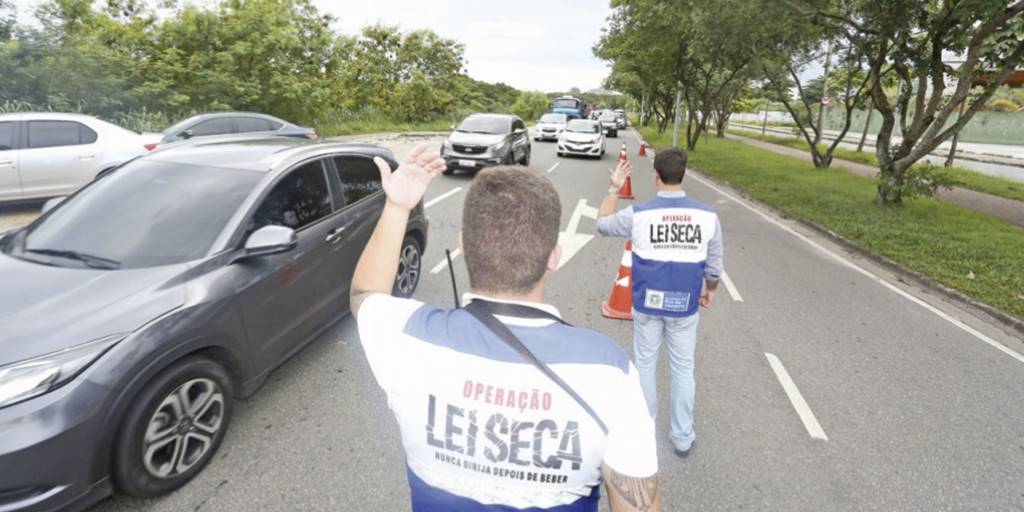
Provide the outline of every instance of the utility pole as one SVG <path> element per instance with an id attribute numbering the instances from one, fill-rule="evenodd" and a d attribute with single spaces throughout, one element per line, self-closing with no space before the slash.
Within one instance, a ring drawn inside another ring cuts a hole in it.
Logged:
<path id="1" fill-rule="evenodd" d="M 673 143 L 672 141 L 673 148 L 679 148 L 679 136 L 681 120 L 681 111 L 680 107 L 682 91 L 682 87 L 681 83 L 677 83 L 677 90 L 675 100 L 675 107 L 673 131 Z"/>
<path id="2" fill-rule="evenodd" d="M 828 90 L 827 83 L 829 72 L 831 53 L 831 42 L 826 42 L 826 56 L 824 68 L 824 74 L 822 80 L 822 92 L 821 99 L 819 103 L 819 109 L 817 123 L 817 130 L 815 130 L 815 134 L 814 145 L 817 146 L 821 139 L 821 135 L 823 131 L 823 119 L 825 107 L 825 100 Z"/>

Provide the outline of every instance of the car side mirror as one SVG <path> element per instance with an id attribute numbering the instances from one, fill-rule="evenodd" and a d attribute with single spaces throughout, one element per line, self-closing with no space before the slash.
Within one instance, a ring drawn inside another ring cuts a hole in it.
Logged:
<path id="1" fill-rule="evenodd" d="M 184 139 L 190 139 L 194 137 L 194 132 L 190 128 L 179 133 L 179 137 L 183 138 Z"/>
<path id="2" fill-rule="evenodd" d="M 294 230 L 285 226 L 275 225 L 269 225 L 261 228 L 252 233 L 245 241 L 243 257 L 256 257 L 286 252 L 294 248 L 297 244 L 297 236 Z"/>
<path id="3" fill-rule="evenodd" d="M 67 196 L 62 196 L 49 199 L 42 205 L 41 209 L 40 214 L 44 214 L 51 210 L 65 200 Z"/>

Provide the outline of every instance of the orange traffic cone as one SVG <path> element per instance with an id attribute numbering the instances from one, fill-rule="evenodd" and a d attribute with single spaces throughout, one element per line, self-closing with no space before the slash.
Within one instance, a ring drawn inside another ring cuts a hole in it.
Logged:
<path id="1" fill-rule="evenodd" d="M 631 190 L 631 177 L 627 176 L 625 181 L 620 188 L 618 195 L 619 199 L 633 199 L 634 197 Z M 619 162 L 627 160 L 626 149 L 624 141 L 619 156 Z"/>
<path id="2" fill-rule="evenodd" d="M 631 259 L 632 246 L 631 241 L 627 241 L 618 272 L 618 276 L 613 286 L 609 300 L 602 302 L 602 315 L 609 318 L 624 320 L 632 320 L 632 288 L 631 275 L 632 257 Z"/>
<path id="3" fill-rule="evenodd" d="M 631 177 L 627 176 L 623 184 L 620 188 L 618 195 L 619 199 L 634 199 L 631 189 Z"/>
<path id="4" fill-rule="evenodd" d="M 638 154 L 638 156 L 642 157 L 646 156 L 646 152 L 645 150 L 646 144 L 644 143 L 640 143 Z"/>

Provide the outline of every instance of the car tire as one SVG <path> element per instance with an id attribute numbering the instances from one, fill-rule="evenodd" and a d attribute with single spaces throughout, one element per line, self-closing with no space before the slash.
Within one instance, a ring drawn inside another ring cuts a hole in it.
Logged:
<path id="1" fill-rule="evenodd" d="M 227 371 L 220 365 L 204 357 L 192 356 L 180 360 L 161 372 L 146 385 L 129 406 L 122 420 L 114 446 L 112 476 L 116 488 L 122 493 L 141 498 L 150 498 L 166 494 L 179 488 L 196 476 L 215 455 L 229 426 L 233 407 L 233 385 Z"/>
<path id="2" fill-rule="evenodd" d="M 520 160 L 520 165 L 525 166 L 529 166 L 532 151 L 529 147 L 524 154 L 524 155 L 521 161 Z"/>
<path id="3" fill-rule="evenodd" d="M 445 170 L 442 173 L 445 175 L 452 175 L 455 171 L 454 167 L 450 166 L 446 166 Z"/>
<path id="4" fill-rule="evenodd" d="M 407 298 L 411 297 L 417 288 L 419 279 L 422 272 L 422 248 L 416 237 L 407 234 L 403 241 L 400 256 L 399 268 L 396 277 L 392 293 L 395 297 Z"/>

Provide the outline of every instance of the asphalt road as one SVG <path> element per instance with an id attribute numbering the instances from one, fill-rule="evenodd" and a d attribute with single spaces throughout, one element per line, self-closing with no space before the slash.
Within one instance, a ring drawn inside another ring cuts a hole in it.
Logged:
<path id="1" fill-rule="evenodd" d="M 1024 346 L 1020 340 L 950 304 L 910 287 L 789 221 L 776 218 L 691 171 L 684 184 L 689 194 L 718 208 L 725 234 L 726 268 L 734 293 L 721 286 L 714 306 L 702 313 L 697 358 L 696 449 L 686 461 L 673 457 L 667 437 L 667 410 L 659 414 L 659 472 L 666 510 L 880 510 L 1024 510 Z M 236 409 L 236 416 L 219 455 L 193 482 L 171 496 L 149 501 L 112 497 L 92 511 L 263 511 L 408 510 L 408 491 L 397 427 L 367 366 L 352 319 L 348 317 L 275 373 L 263 389 Z M 561 192 L 564 228 L 576 221 L 577 233 L 562 237 L 579 251 L 551 278 L 547 296 L 570 322 L 604 331 L 631 348 L 632 324 L 602 318 L 599 303 L 608 297 L 625 241 L 595 237 L 593 214 L 607 188 L 607 172 L 623 139 L 636 169 L 632 186 L 638 201 L 654 194 L 652 159 L 636 157 L 637 141 L 633 132 L 624 132 L 601 161 L 555 157 L 553 143 L 533 143 L 533 168 L 549 176 Z M 418 299 L 448 306 L 452 298 L 447 271 L 430 272 L 443 260 L 443 248 L 456 248 L 463 199 L 472 177 L 459 175 L 437 178 L 426 196 L 431 229 Z M 664 355 L 658 384 L 663 393 L 668 391 L 668 373 Z M 456 258 L 460 290 L 466 290 L 465 266 Z"/>

